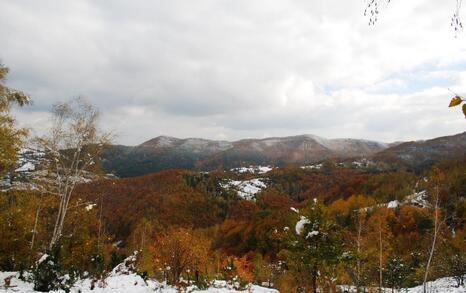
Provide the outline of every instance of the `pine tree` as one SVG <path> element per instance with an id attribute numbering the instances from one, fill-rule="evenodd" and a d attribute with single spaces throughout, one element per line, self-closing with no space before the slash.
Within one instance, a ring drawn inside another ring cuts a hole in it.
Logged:
<path id="1" fill-rule="evenodd" d="M 302 269 L 311 281 L 310 285 L 314 293 L 318 292 L 318 278 L 325 278 L 325 272 L 330 272 L 341 258 L 342 252 L 341 242 L 336 224 L 328 217 L 324 206 L 320 204 L 315 198 L 304 210 L 299 213 L 299 219 L 296 223 L 294 231 L 289 231 L 287 239 L 287 244 L 289 251 L 288 256 L 288 260 L 294 268 L 300 270 Z"/>
<path id="2" fill-rule="evenodd" d="M 407 279 L 409 272 L 409 268 L 401 257 L 397 256 L 393 256 L 388 259 L 385 271 L 386 271 L 384 280 L 386 285 L 391 288 L 393 293 L 395 289 L 400 289 L 403 285 Z"/>

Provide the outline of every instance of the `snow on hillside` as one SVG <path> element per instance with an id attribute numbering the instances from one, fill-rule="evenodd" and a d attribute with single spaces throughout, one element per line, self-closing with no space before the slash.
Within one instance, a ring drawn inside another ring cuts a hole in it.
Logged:
<path id="1" fill-rule="evenodd" d="M 30 188 L 34 188 L 34 184 L 30 184 L 30 181 L 38 174 L 42 174 L 41 170 L 38 170 L 38 166 L 45 160 L 45 153 L 36 149 L 30 148 L 24 148 L 19 150 L 17 154 L 17 159 L 16 166 L 13 172 L 9 172 L 4 178 L 0 178 L 0 190 L 7 189 L 13 187 L 20 189 Z"/>
<path id="2" fill-rule="evenodd" d="M 263 189 L 267 187 L 265 183 L 263 178 L 255 178 L 257 179 L 243 180 L 245 181 L 237 180 L 228 180 L 220 186 L 223 188 L 228 189 L 232 189 L 237 191 L 238 196 L 248 200 L 252 200 L 255 199 L 255 195 Z"/>
<path id="3" fill-rule="evenodd" d="M 34 171 L 35 169 L 35 165 L 31 162 L 26 162 L 25 164 L 15 170 L 15 172 L 23 172 Z"/>
<path id="4" fill-rule="evenodd" d="M 5 191 L 12 188 L 20 190 L 33 189 L 41 189 L 39 182 L 49 181 L 54 180 L 50 177 L 50 173 L 43 167 L 47 164 L 46 154 L 40 150 L 32 148 L 23 148 L 17 152 L 17 160 L 16 165 L 13 171 L 7 173 L 2 179 L 0 176 L 0 191 Z M 85 170 L 80 178 L 73 178 L 80 183 L 87 183 L 99 177 L 95 174 Z M 106 174 L 104 178 L 114 178 L 114 174 Z"/>
<path id="5" fill-rule="evenodd" d="M 395 209 L 399 207 L 407 205 L 419 207 L 423 208 L 427 208 L 431 207 L 431 205 L 427 200 L 427 191 L 425 190 L 421 190 L 423 191 L 415 192 L 405 197 L 405 199 L 401 201 L 395 200 L 391 201 L 387 203 L 382 203 L 360 209 L 366 211 L 371 210 L 375 208 L 386 207 L 390 209 Z"/>
<path id="6" fill-rule="evenodd" d="M 423 190 L 419 192 L 414 192 L 413 194 L 409 195 L 405 198 L 404 202 L 407 203 L 424 208 L 429 207 L 431 206 L 429 202 L 427 200 L 427 191 L 425 190 Z"/>
<path id="7" fill-rule="evenodd" d="M 428 191 L 424 190 L 423 191 L 415 192 L 413 194 L 406 196 L 404 200 L 402 201 L 394 200 L 385 205 L 389 208 L 393 208 L 394 209 L 400 206 L 407 205 L 417 206 L 423 208 L 427 208 L 431 206 L 429 202 L 427 200 L 427 192 Z"/>
<path id="8" fill-rule="evenodd" d="M 133 273 L 125 274 L 120 274 L 112 272 L 109 277 L 105 279 L 105 284 L 98 282 L 94 285 L 94 290 L 92 290 L 92 281 L 88 279 L 81 280 L 77 282 L 70 292 L 77 293 L 105 292 L 114 293 L 144 293 L 148 292 L 171 293 L 181 292 L 175 288 L 153 280 L 144 281 L 141 277 Z M 38 292 L 33 290 L 33 284 L 30 282 L 26 282 L 19 279 L 19 273 L 15 272 L 0 272 L 0 292 L 10 292 L 29 293 Z M 205 290 L 193 290 L 188 292 L 197 292 L 228 293 L 243 292 L 266 293 L 278 293 L 277 290 L 251 285 L 250 290 L 240 291 L 229 289 L 225 282 L 217 281 L 212 288 Z M 65 292 L 62 290 L 57 291 L 50 291 L 53 292 Z"/>
<path id="9" fill-rule="evenodd" d="M 248 167 L 242 167 L 230 169 L 230 171 L 235 172 L 240 174 L 247 173 L 264 174 L 272 170 L 274 168 L 270 166 L 250 166 Z"/>
<path id="10" fill-rule="evenodd" d="M 301 169 L 307 170 L 306 169 L 316 170 L 320 170 L 322 168 L 323 164 L 321 163 L 317 164 L 310 165 L 302 166 L 301 165 Z"/>

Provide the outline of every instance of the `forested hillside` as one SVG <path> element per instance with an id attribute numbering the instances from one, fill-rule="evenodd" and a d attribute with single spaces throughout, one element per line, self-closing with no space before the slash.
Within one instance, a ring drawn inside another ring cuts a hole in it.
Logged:
<path id="1" fill-rule="evenodd" d="M 60 248 L 60 267 L 66 270 L 74 268 L 99 275 L 104 270 L 109 270 L 134 251 L 141 251 L 137 263 L 138 271 L 159 279 L 167 278 L 173 285 L 189 279 L 228 279 L 237 276 L 242 283 L 271 284 L 282 292 L 293 292 L 299 288 L 312 288 L 315 282 L 322 288 L 331 288 L 340 284 L 377 287 L 380 281 L 379 271 L 383 270 L 383 286 L 391 288 L 412 287 L 422 283 L 435 229 L 439 230 L 437 244 L 427 280 L 448 276 L 460 277 L 465 273 L 466 159 L 459 159 L 442 163 L 420 175 L 405 171 L 377 172 L 336 166 L 329 163 L 320 169 L 306 169 L 297 167 L 279 168 L 263 173 L 224 171 L 202 173 L 185 170 L 170 170 L 135 178 L 107 179 L 80 185 L 72 202 Z M 50 229 L 56 204 L 53 197 L 41 195 L 34 191 L 22 192 L 11 190 L 3 194 L 2 214 L 1 269 L 13 271 L 25 269 L 35 262 L 35 255 L 44 251 L 50 236 Z M 250 182 L 255 179 L 260 180 L 266 185 L 246 199 L 229 182 Z M 31 248 L 31 229 L 39 203 L 43 207 L 37 229 L 36 244 Z M 175 258 L 168 256 L 174 251 L 181 251 Z"/>

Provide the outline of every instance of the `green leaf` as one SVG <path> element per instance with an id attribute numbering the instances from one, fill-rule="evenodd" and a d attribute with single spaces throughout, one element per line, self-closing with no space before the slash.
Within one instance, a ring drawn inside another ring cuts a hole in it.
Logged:
<path id="1" fill-rule="evenodd" d="M 465 116 L 466 119 L 466 104 L 463 104 L 462 109 L 463 113 Z"/>
<path id="2" fill-rule="evenodd" d="M 451 103 L 450 101 L 449 107 L 454 107 L 459 105 L 464 100 L 459 96 L 454 96 L 456 97 L 452 98 Z"/>

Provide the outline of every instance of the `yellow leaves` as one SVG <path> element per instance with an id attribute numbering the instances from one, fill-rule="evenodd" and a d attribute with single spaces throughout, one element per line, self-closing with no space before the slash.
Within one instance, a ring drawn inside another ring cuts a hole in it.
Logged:
<path id="1" fill-rule="evenodd" d="M 456 94 L 455 95 L 450 102 L 449 107 L 455 107 L 461 104 L 461 103 L 466 101 L 460 96 Z M 466 119 L 466 104 L 463 104 L 462 109 L 462 111 Z"/>
<path id="2" fill-rule="evenodd" d="M 460 105 L 463 100 L 460 96 L 456 95 L 457 96 L 453 97 L 449 105 L 449 107 L 454 107 Z"/>

